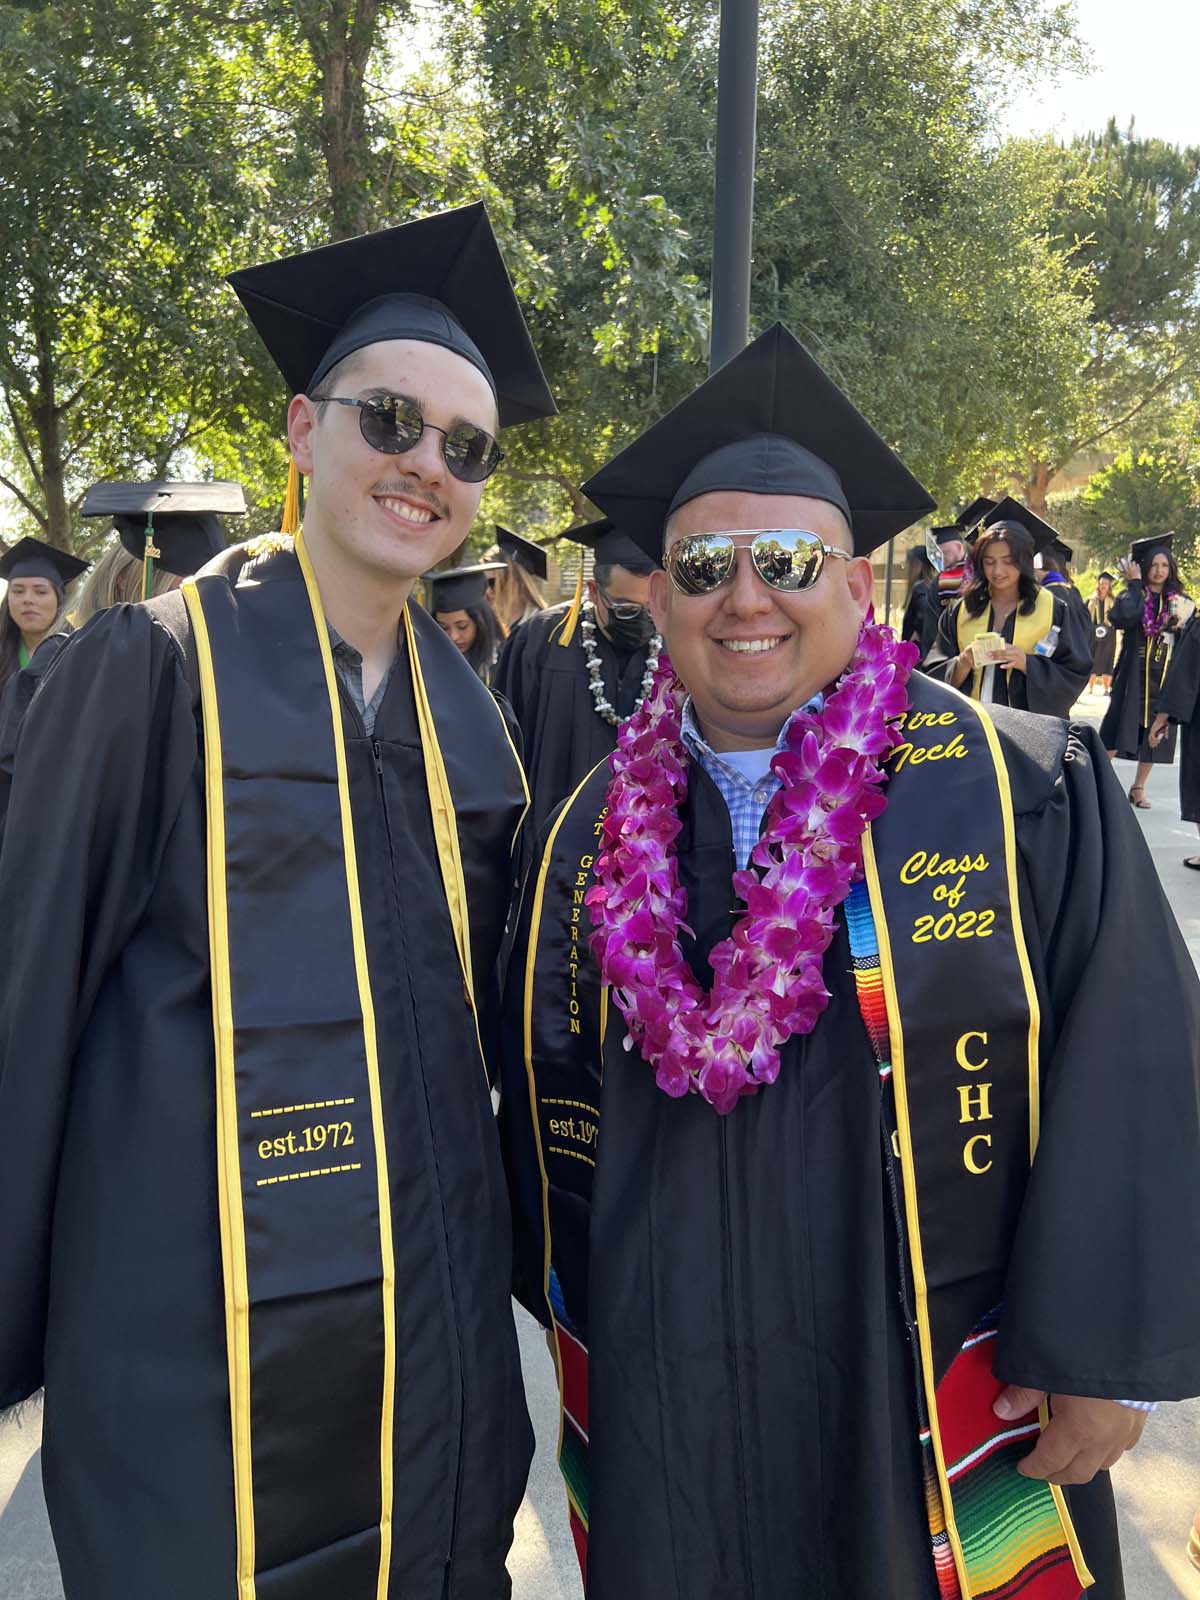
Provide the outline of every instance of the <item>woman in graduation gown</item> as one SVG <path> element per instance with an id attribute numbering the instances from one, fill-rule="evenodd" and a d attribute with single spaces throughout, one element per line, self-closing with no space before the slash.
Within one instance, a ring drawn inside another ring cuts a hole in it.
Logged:
<path id="1" fill-rule="evenodd" d="M 28 665 L 38 647 L 59 629 L 65 629 L 66 587 L 87 569 L 87 563 L 29 536 L 21 540 L 0 559 L 0 576 L 9 586 L 0 607 L 0 690 Z"/>
<path id="2" fill-rule="evenodd" d="M 1176 645 L 1165 685 L 1157 701 L 1157 710 L 1148 741 L 1153 749 L 1169 736 L 1172 726 L 1181 729 L 1181 751 L 1179 781 L 1180 811 L 1182 820 L 1200 825 L 1200 618 L 1193 616 L 1184 629 Z M 1184 866 L 1200 872 L 1200 856 L 1184 857 Z"/>
<path id="3" fill-rule="evenodd" d="M 1086 683 L 1090 664 L 1090 645 L 1075 609 L 1052 589 L 1039 586 L 1033 562 L 1034 541 L 1027 529 L 1013 520 L 1000 519 L 982 529 L 973 547 L 974 578 L 966 593 L 947 610 L 940 623 L 936 651 L 926 669 L 979 701 L 1063 717 L 1067 716 Z M 975 666 L 972 640 L 982 633 L 998 633 L 1007 647 L 1002 660 L 987 666 Z"/>
<path id="4" fill-rule="evenodd" d="M 1111 621 L 1111 613 L 1114 600 L 1113 591 L 1113 575 L 1105 570 L 1098 576 L 1095 596 L 1086 604 L 1093 629 L 1092 669 L 1089 690 L 1099 680 L 1106 694 L 1111 692 L 1118 634 Z"/>
<path id="5" fill-rule="evenodd" d="M 1127 584 L 1109 611 L 1111 624 L 1122 636 L 1121 652 L 1113 680 L 1111 698 L 1100 728 L 1100 738 L 1111 757 L 1137 762 L 1137 772 L 1127 797 L 1138 810 L 1152 808 L 1143 791 L 1153 765 L 1174 764 L 1177 734 L 1174 722 L 1156 746 L 1148 740 L 1159 698 L 1166 685 L 1177 635 L 1191 610 L 1171 548 L 1172 534 L 1134 542 L 1129 557 L 1120 563 Z"/>

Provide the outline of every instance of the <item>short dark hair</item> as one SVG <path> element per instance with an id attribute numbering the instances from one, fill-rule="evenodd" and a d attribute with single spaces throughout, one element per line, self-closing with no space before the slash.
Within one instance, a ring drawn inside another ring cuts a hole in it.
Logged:
<path id="1" fill-rule="evenodd" d="M 637 577 L 648 577 L 658 570 L 656 564 L 647 557 L 643 559 L 631 559 L 627 561 L 602 563 L 597 563 L 594 568 L 593 576 L 597 584 L 602 588 L 608 587 L 616 570 L 623 570 Z"/>

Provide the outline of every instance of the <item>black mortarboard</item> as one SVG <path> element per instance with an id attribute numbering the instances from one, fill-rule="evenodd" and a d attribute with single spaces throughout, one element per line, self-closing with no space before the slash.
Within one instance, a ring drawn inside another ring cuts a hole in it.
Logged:
<path id="1" fill-rule="evenodd" d="M 501 427 L 557 414 L 483 203 L 476 203 L 233 273 L 229 280 L 293 393 L 311 392 L 338 362 L 367 344 L 402 339 L 435 344 L 459 354 L 485 375 L 496 394 Z"/>
<path id="2" fill-rule="evenodd" d="M 962 525 L 956 523 L 949 525 L 934 527 L 931 531 L 935 542 L 940 546 L 956 541 L 964 541 L 965 531 Z"/>
<path id="3" fill-rule="evenodd" d="M 1043 552 L 1058 539 L 1057 531 L 1028 508 L 1011 497 L 1003 497 L 983 519 L 983 529 L 990 529 L 1000 522 L 1016 523 L 1029 534 L 1033 542 L 1035 552 Z"/>
<path id="4" fill-rule="evenodd" d="M 601 519 L 566 530 L 557 538 L 570 540 L 592 551 L 595 563 L 602 566 L 621 565 L 633 570 L 644 568 L 649 558 L 657 565 L 662 557 L 649 557 L 648 551 L 637 541 L 616 528 L 609 518 Z"/>
<path id="5" fill-rule="evenodd" d="M 44 578 L 61 591 L 87 569 L 87 563 L 35 538 L 26 536 L 20 540 L 0 557 L 0 578 L 10 582 L 17 578 Z"/>
<path id="6" fill-rule="evenodd" d="M 455 612 L 485 603 L 489 573 L 503 570 L 503 563 L 481 563 L 442 571 L 431 571 L 422 576 L 427 587 L 428 607 L 431 614 Z"/>
<path id="7" fill-rule="evenodd" d="M 1144 570 L 1157 553 L 1170 554 L 1174 536 L 1172 532 L 1135 541 L 1130 546 L 1130 557 Z"/>
<path id="8" fill-rule="evenodd" d="M 1057 537 L 1043 552 L 1044 560 L 1059 569 L 1070 564 L 1074 559 L 1074 549 Z"/>
<path id="9" fill-rule="evenodd" d="M 673 511 L 701 495 L 722 490 L 818 498 L 840 507 L 852 526 L 856 553 L 865 554 L 934 509 L 934 501 L 835 383 L 781 323 L 774 324 L 585 483 L 584 493 L 648 554 L 661 561 L 665 523 Z"/>
<path id="10" fill-rule="evenodd" d="M 986 514 L 995 508 L 997 502 L 988 496 L 979 496 L 959 513 L 956 520 L 959 526 L 968 532 L 973 531 L 978 524 Z"/>
<path id="11" fill-rule="evenodd" d="M 1115 581 L 1115 575 L 1106 569 L 1098 573 L 1097 582 L 1102 579 L 1106 579 L 1111 583 Z"/>
<path id="12" fill-rule="evenodd" d="M 140 562 L 146 557 L 148 532 L 157 555 L 151 557 L 158 567 L 181 578 L 195 573 L 226 546 L 220 515 L 244 515 L 246 510 L 243 488 L 237 483 L 219 481 L 194 483 L 157 481 L 148 483 L 99 483 L 88 490 L 81 508 L 82 517 L 112 517 L 125 551 Z"/>
<path id="13" fill-rule="evenodd" d="M 546 580 L 548 573 L 548 558 L 542 546 L 498 525 L 494 525 L 497 538 L 497 546 L 502 554 L 541 580 Z"/>

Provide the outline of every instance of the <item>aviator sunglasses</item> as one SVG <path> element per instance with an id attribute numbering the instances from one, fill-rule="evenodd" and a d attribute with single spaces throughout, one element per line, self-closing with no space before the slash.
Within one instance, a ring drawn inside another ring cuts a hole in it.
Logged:
<path id="1" fill-rule="evenodd" d="M 493 435 L 469 422 L 458 422 L 447 431 L 426 422 L 418 403 L 411 398 L 397 395 L 384 395 L 363 399 L 340 397 L 322 397 L 317 403 L 358 407 L 360 434 L 371 448 L 387 455 L 402 455 L 418 445 L 426 429 L 442 434 L 442 455 L 448 469 L 457 480 L 473 483 L 484 481 L 493 474 L 505 457 Z"/>
<path id="2" fill-rule="evenodd" d="M 823 543 L 815 533 L 795 529 L 745 530 L 694 534 L 682 538 L 667 551 L 664 564 L 676 589 L 687 596 L 710 594 L 730 579 L 734 570 L 738 538 L 750 538 L 749 550 L 756 574 L 770 587 L 781 592 L 792 593 L 807 590 L 816 583 L 828 555 L 848 562 L 854 558 L 845 551 Z"/>

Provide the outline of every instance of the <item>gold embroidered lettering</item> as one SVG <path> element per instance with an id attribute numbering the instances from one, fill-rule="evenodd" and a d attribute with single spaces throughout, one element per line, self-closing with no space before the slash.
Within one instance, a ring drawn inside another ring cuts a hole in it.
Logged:
<path id="1" fill-rule="evenodd" d="M 976 1120 L 992 1120 L 992 1114 L 990 1110 L 990 1083 L 986 1082 L 973 1085 L 958 1085 L 958 1094 L 960 1102 L 960 1125 Z"/>
<path id="2" fill-rule="evenodd" d="M 972 1175 L 982 1175 L 989 1171 L 993 1164 L 990 1158 L 983 1164 L 978 1163 L 975 1153 L 976 1147 L 981 1144 L 990 1147 L 992 1143 L 992 1137 L 989 1133 L 975 1136 L 968 1140 L 963 1149 L 963 1161 L 966 1168 Z"/>
<path id="3" fill-rule="evenodd" d="M 958 1040 L 956 1046 L 956 1060 L 959 1066 L 968 1071 L 978 1071 L 989 1065 L 989 1058 L 985 1055 L 978 1062 L 970 1060 L 967 1053 L 968 1047 L 972 1041 L 977 1041 L 985 1047 L 988 1043 L 988 1033 L 979 1031 L 974 1031 L 963 1034 Z"/>

